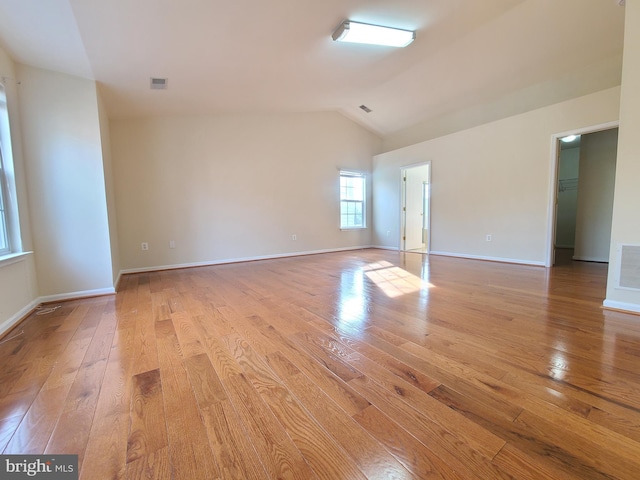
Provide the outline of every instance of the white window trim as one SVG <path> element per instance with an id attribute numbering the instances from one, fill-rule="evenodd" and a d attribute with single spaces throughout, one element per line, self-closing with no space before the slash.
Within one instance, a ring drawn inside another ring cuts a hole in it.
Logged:
<path id="1" fill-rule="evenodd" d="M 5 171 L 2 164 L 2 150 L 0 147 L 0 215 L 1 219 L 0 228 L 0 241 L 6 244 L 5 248 L 0 248 L 0 257 L 8 255 L 12 252 L 10 234 L 8 226 L 9 222 L 9 218 L 7 206 L 6 190 L 7 188 L 5 178 Z"/>
<path id="2" fill-rule="evenodd" d="M 0 268 L 22 261 L 29 255 L 34 253 L 29 251 L 27 252 L 12 253 L 0 256 Z"/>
<path id="3" fill-rule="evenodd" d="M 363 226 L 342 226 L 341 211 L 341 205 L 339 205 L 340 215 L 339 221 L 340 231 L 364 230 L 367 229 L 367 179 L 367 172 L 352 169 L 340 168 L 339 171 L 339 182 L 342 176 L 355 176 L 362 177 L 364 182 L 363 185 L 364 190 L 363 195 L 362 206 Z M 339 203 L 343 202 L 342 198 L 341 191 L 339 191 Z M 341 187 L 339 183 L 339 190 Z"/>
<path id="4" fill-rule="evenodd" d="M 12 253 L 12 244 L 11 240 L 10 227 L 9 205 L 7 192 L 8 186 L 6 179 L 6 165 L 4 164 L 4 160 L 2 138 L 0 138 L 0 220 L 0 241 L 2 241 L 6 244 L 6 248 L 0 248 L 0 257 L 6 256 Z M 0 83 L 0 94 L 4 97 L 4 89 Z M 0 98 L 3 104 L 5 98 Z"/>
<path id="5" fill-rule="evenodd" d="M 9 115 L 10 106 L 6 87 L 2 81 L 6 81 L 6 78 L 0 78 L 0 109 L 2 110 L 0 118 L 0 142 L 2 150 L 2 175 L 0 175 L 4 204 L 4 217 L 7 237 L 8 249 L 3 249 L 0 253 L 0 258 L 12 258 L 14 255 L 22 252 L 22 242 L 20 234 L 20 230 L 17 195 L 15 181 L 15 174 L 10 122 Z"/>

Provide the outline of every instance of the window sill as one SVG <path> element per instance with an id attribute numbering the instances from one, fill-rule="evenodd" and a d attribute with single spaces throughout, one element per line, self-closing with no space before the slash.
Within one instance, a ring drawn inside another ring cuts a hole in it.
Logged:
<path id="1" fill-rule="evenodd" d="M 21 261 L 27 256 L 34 252 L 25 252 L 13 253 L 1 256 L 0 257 L 0 267 L 4 267 Z"/>
<path id="2" fill-rule="evenodd" d="M 365 230 L 368 228 L 366 227 L 343 227 L 339 229 L 342 231 L 360 230 Z"/>

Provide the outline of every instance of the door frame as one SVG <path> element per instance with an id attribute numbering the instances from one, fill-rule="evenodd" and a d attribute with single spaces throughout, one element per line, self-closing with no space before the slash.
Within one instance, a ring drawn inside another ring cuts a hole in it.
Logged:
<path id="1" fill-rule="evenodd" d="M 428 170 L 427 181 L 429 185 L 428 210 L 426 213 L 428 222 L 428 236 L 426 240 L 426 250 L 424 253 L 429 254 L 431 247 L 431 207 L 432 163 L 430 160 L 407 165 L 400 167 L 400 176 L 399 180 L 400 184 L 400 219 L 399 248 L 400 251 L 406 251 L 406 186 L 404 178 L 407 170 L 418 167 L 429 166 Z"/>
<path id="2" fill-rule="evenodd" d="M 555 246 L 556 232 L 557 210 L 558 186 L 558 178 L 560 147 L 560 139 L 569 135 L 582 135 L 618 128 L 620 121 L 614 121 L 573 130 L 552 134 L 551 139 L 550 166 L 550 180 L 549 191 L 548 214 L 547 243 L 547 250 L 546 254 L 545 267 L 552 267 L 555 260 Z"/>

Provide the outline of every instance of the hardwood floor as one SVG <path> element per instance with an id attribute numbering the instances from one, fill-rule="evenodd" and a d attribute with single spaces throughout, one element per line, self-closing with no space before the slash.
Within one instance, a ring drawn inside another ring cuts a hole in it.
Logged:
<path id="1" fill-rule="evenodd" d="M 118 295 L 67 302 L 49 315 L 30 316 L 11 334 L 24 333 L 0 344 L 0 453 L 78 453 L 81 479 L 361 479 L 443 478 L 448 479 L 640 479 L 640 317 L 602 309 L 607 265 L 572 262 L 550 269 L 370 249 L 356 251 L 123 276 Z"/>

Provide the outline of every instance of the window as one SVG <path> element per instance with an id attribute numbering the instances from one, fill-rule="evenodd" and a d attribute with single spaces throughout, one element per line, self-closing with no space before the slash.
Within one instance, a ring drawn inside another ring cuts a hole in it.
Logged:
<path id="1" fill-rule="evenodd" d="M 17 225 L 17 210 L 13 169 L 11 144 L 7 103 L 4 87 L 0 82 L 0 256 L 20 251 L 19 228 Z"/>
<path id="2" fill-rule="evenodd" d="M 366 179 L 365 174 L 356 172 L 340 171 L 340 228 L 343 229 L 366 228 L 365 194 L 365 189 Z"/>
<path id="3" fill-rule="evenodd" d="M 7 218 L 5 206 L 6 205 L 5 198 L 5 176 L 3 164 L 2 149 L 0 143 L 0 255 L 4 255 L 10 253 L 10 248 L 8 239 L 7 224 Z"/>

